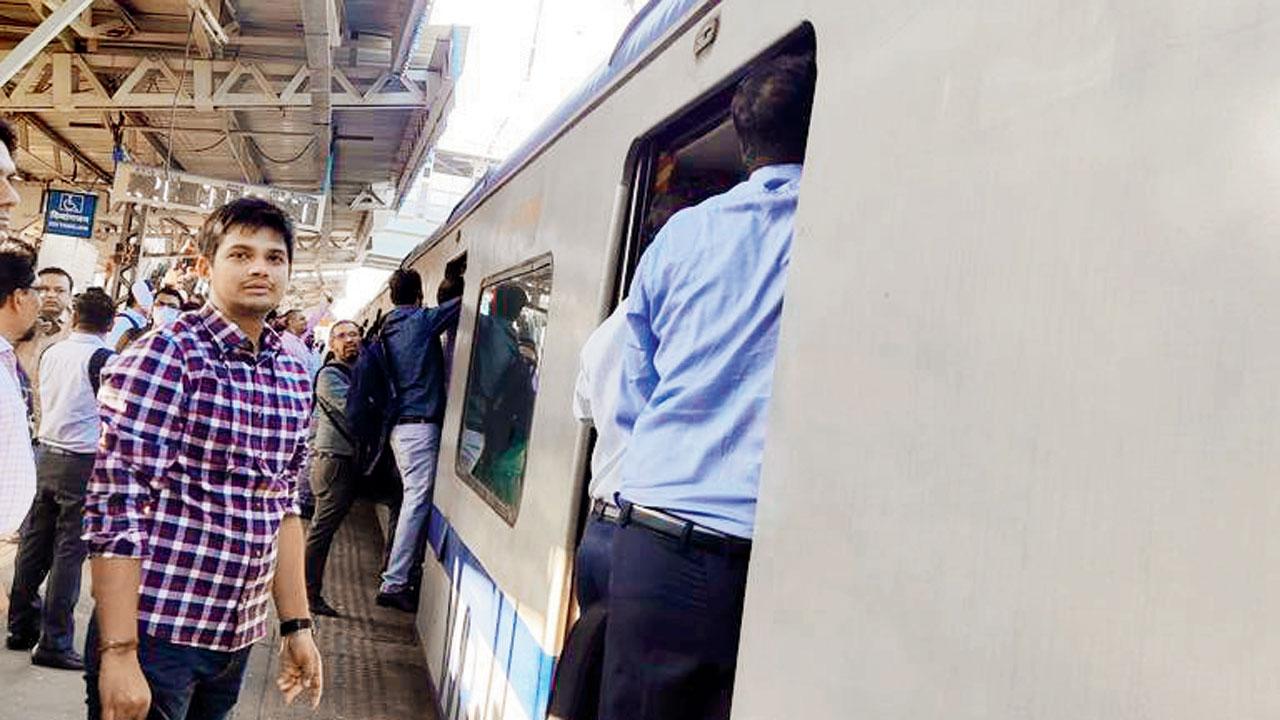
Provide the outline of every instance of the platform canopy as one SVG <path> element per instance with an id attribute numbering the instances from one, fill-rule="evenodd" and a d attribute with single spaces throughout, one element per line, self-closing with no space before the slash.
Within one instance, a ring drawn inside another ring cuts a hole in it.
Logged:
<path id="1" fill-rule="evenodd" d="M 345 271 L 361 263 L 368 249 L 373 212 L 399 209 L 445 126 L 466 38 L 466 28 L 426 26 L 430 0 L 65 0 L 0 0 L 0 70 L 0 109 L 18 129 L 20 149 L 16 159 L 23 177 L 51 188 L 94 190 L 104 199 L 94 238 L 103 260 L 120 255 L 122 225 L 137 222 L 124 216 L 124 197 L 109 192 L 118 172 L 169 173 L 199 185 L 262 186 L 324 197 L 322 216 L 305 231 L 295 263 L 295 304 L 307 304 L 326 294 L 340 295 Z M 140 252 L 143 269 L 181 253 L 201 219 L 200 209 L 170 202 L 149 205 Z"/>

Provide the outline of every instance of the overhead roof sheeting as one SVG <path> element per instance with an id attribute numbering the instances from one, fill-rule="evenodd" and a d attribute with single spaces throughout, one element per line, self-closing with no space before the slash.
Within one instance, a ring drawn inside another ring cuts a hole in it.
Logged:
<path id="1" fill-rule="evenodd" d="M 87 189 L 106 189 L 118 155 L 138 164 L 165 167 L 230 182 L 263 184 L 310 193 L 330 191 L 327 242 L 308 244 L 317 249 L 300 254 L 296 264 L 321 266 L 327 291 L 338 293 L 343 272 L 331 262 L 338 257 L 353 265 L 367 250 L 368 209 L 352 209 L 352 203 L 374 185 L 405 189 L 422 167 L 416 148 L 433 145 L 446 121 L 456 74 L 450 63 L 467 33 L 423 24 L 426 3 L 403 0 L 95 0 L 0 88 L 0 111 L 25 126 L 17 159 L 21 172 L 38 181 Z M 0 52 L 13 49 L 63 3 L 59 0 L 0 0 Z M 422 26 L 417 45 L 406 57 L 402 75 L 392 74 L 394 44 L 404 28 Z M 316 282 L 302 282 L 300 300 L 313 299 L 322 291 Z M 114 219 L 109 211 L 100 226 L 110 232 Z M 183 217 L 187 225 L 198 226 L 199 217 Z M 108 253 L 114 238 L 99 238 Z"/>

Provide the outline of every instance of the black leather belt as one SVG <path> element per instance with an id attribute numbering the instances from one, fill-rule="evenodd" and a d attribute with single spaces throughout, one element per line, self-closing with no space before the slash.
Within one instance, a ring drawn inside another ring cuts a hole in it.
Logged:
<path id="1" fill-rule="evenodd" d="M 597 499 L 592 502 L 591 517 L 598 519 L 614 524 L 618 524 L 621 516 L 621 510 L 614 504 L 604 500 Z"/>
<path id="2" fill-rule="evenodd" d="M 438 424 L 440 419 L 418 416 L 404 416 L 397 420 L 396 425 L 417 424 Z"/>
<path id="3" fill-rule="evenodd" d="M 696 524 L 660 510 L 630 503 L 622 499 L 618 522 L 619 526 L 635 525 L 661 536 L 679 541 L 690 546 L 721 553 L 737 555 L 745 555 L 750 553 L 752 544 L 750 540 L 726 534 L 710 528 Z"/>

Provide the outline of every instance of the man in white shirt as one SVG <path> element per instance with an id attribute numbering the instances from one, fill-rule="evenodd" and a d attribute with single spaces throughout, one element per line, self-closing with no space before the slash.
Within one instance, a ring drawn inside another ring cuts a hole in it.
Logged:
<path id="1" fill-rule="evenodd" d="M 10 153 L 16 146 L 16 137 L 11 127 L 0 119 L 0 536 L 13 532 L 19 526 L 34 493 L 35 470 L 27 419 L 27 408 L 23 396 L 14 345 L 33 337 L 41 303 L 38 293 L 34 289 L 36 256 L 31 247 L 18 241 L 2 242 L 9 232 L 11 213 L 20 199 L 11 181 L 18 171 Z M 7 599 L 0 595 L 0 607 L 7 606 Z"/>
<path id="2" fill-rule="evenodd" d="M 623 304 L 594 331 L 582 348 L 572 411 L 579 421 L 596 427 L 596 440 L 591 457 L 591 478 L 588 489 L 591 509 L 576 555 L 575 570 L 575 592 L 581 614 L 567 640 L 557 669 L 549 702 L 548 717 L 557 720 L 561 718 L 595 717 L 601 683 L 600 648 L 603 642 L 613 542 L 621 515 L 613 496 L 619 490 L 621 464 L 630 436 L 629 430 L 617 423 L 617 409 L 621 390 L 626 326 L 625 308 Z"/>
<path id="3" fill-rule="evenodd" d="M 616 414 L 621 386 L 623 332 L 627 329 L 624 309 L 622 305 L 592 333 L 582 349 L 573 405 L 574 416 L 580 421 L 595 426 L 597 436 L 591 460 L 591 479 L 588 490 L 593 506 L 577 552 L 576 565 L 576 593 L 579 605 L 582 610 L 606 597 L 609 583 L 611 546 L 619 515 L 613 496 L 620 486 L 620 468 L 630 434 L 628 429 L 618 424 Z"/>
<path id="4" fill-rule="evenodd" d="M 86 487 L 94 465 L 99 436 L 99 419 L 96 393 L 102 366 L 112 353 L 103 339 L 112 326 L 114 306 L 104 291 L 92 287 L 74 299 L 73 330 L 69 337 L 45 350 L 40 365 L 42 415 L 37 453 L 37 490 L 23 527 L 10 596 L 7 647 L 15 651 L 32 649 L 32 664 L 60 669 L 83 670 L 83 660 L 74 649 L 74 608 L 79 598 L 82 567 L 88 550 L 81 536 Z M 39 586 L 48 578 L 44 603 L 39 598 Z"/>

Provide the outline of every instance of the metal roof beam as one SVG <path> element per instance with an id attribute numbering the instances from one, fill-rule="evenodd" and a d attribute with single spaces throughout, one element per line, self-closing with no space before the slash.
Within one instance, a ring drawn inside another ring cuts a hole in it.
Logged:
<path id="1" fill-rule="evenodd" d="M 228 39 L 228 35 L 221 25 L 218 13 L 209 7 L 204 0 L 187 0 L 190 11 L 196 14 L 196 21 L 198 25 L 206 35 L 210 43 L 219 46 L 226 43 Z"/>
<path id="2" fill-rule="evenodd" d="M 93 0 L 67 0 L 37 27 L 0 61 L 0 87 L 12 79 L 29 63 L 54 39 L 86 10 L 92 5 Z"/>
<path id="3" fill-rule="evenodd" d="M 72 143 L 50 126 L 41 118 L 33 113 L 18 113 L 15 117 L 41 133 L 56 146 L 76 159 L 78 163 L 84 166 L 106 183 L 112 183 L 113 175 L 104 169 Z"/>
<path id="4" fill-rule="evenodd" d="M 82 11 L 79 16 L 71 21 L 66 29 L 72 31 L 75 36 L 91 40 L 106 39 L 120 39 L 138 30 L 138 25 L 130 12 L 115 0 L 107 0 L 119 19 L 99 24 L 94 24 L 91 6 Z M 57 0 L 28 0 L 34 11 L 42 18 L 46 10 L 55 11 L 63 5 Z M 67 50 L 74 50 L 70 45 Z"/>
<path id="5" fill-rule="evenodd" d="M 422 172 L 429 154 L 444 131 L 448 114 L 452 107 L 454 94 L 454 80 L 445 79 L 430 102 L 421 113 L 417 116 L 402 140 L 401 156 L 406 158 L 404 167 L 396 183 L 396 190 L 392 207 L 399 212 L 416 176 Z"/>
<path id="6" fill-rule="evenodd" d="M 160 138 L 153 131 L 158 129 L 152 127 L 147 123 L 147 119 L 143 113 L 135 112 L 130 112 L 125 114 L 135 125 L 129 126 L 141 131 L 144 139 L 163 161 L 168 160 L 172 168 L 181 172 L 186 170 L 178 158 L 173 157 L 169 143 Z"/>
<path id="7" fill-rule="evenodd" d="M 341 39 L 336 33 L 338 21 L 334 0 L 300 0 L 303 20 L 307 60 L 310 71 L 310 85 L 309 90 L 314 137 L 313 152 L 317 167 L 326 174 L 321 184 L 323 192 L 329 193 L 331 181 L 328 171 L 333 138 L 332 123 L 333 48 Z M 331 207 L 328 211 L 331 217 Z"/>
<path id="8" fill-rule="evenodd" d="M 303 59 L 237 59 L 216 59 L 207 61 L 213 73 L 220 76 L 233 71 L 238 64 L 254 66 L 270 79 L 286 81 L 293 77 L 304 63 Z M 141 54 L 112 51 L 104 51 L 81 54 L 81 58 L 96 70 L 116 72 L 130 71 L 157 54 L 153 49 Z M 352 81 L 358 83 L 367 83 L 388 73 L 384 62 L 375 63 L 358 55 L 341 51 L 335 53 L 334 67 Z M 300 51 L 304 48 L 298 36 L 287 38 L 275 36 L 258 38 L 265 45 L 271 45 L 279 48 L 289 46 Z M 418 83 L 440 75 L 440 68 L 431 69 L 412 67 L 404 73 Z M 181 49 L 185 42 L 185 31 L 174 43 L 178 48 L 176 56 L 170 58 L 171 66 L 179 70 L 182 56 Z M 175 51 L 169 48 L 170 55 Z"/>
<path id="9" fill-rule="evenodd" d="M 90 73 L 113 66 L 94 61 L 95 57 L 54 53 L 39 56 L 18 82 L 9 98 L 0 93 L 0 111 L 23 112 L 94 110 L 151 110 L 177 108 L 203 111 L 272 108 L 322 108 L 326 94 L 331 108 L 393 109 L 422 108 L 427 102 L 431 86 L 443 80 L 438 73 L 425 73 L 425 83 L 409 75 L 394 76 L 385 70 L 371 80 L 348 74 L 344 68 L 332 66 L 330 88 L 315 84 L 314 68 L 305 63 L 285 64 L 197 59 L 190 62 L 191 83 L 184 82 L 180 62 L 157 57 L 142 58 L 127 68 L 130 72 L 114 91 L 109 92 L 96 80 L 82 89 L 74 76 L 74 68 L 89 69 Z M 52 65 L 51 83 L 42 83 L 43 73 Z"/>
<path id="10" fill-rule="evenodd" d="M 406 0 L 406 13 L 401 19 L 400 32 L 394 39 L 389 70 L 393 74 L 398 74 L 404 71 L 415 51 L 421 33 L 424 29 L 424 22 L 430 11 L 432 0 Z"/>

